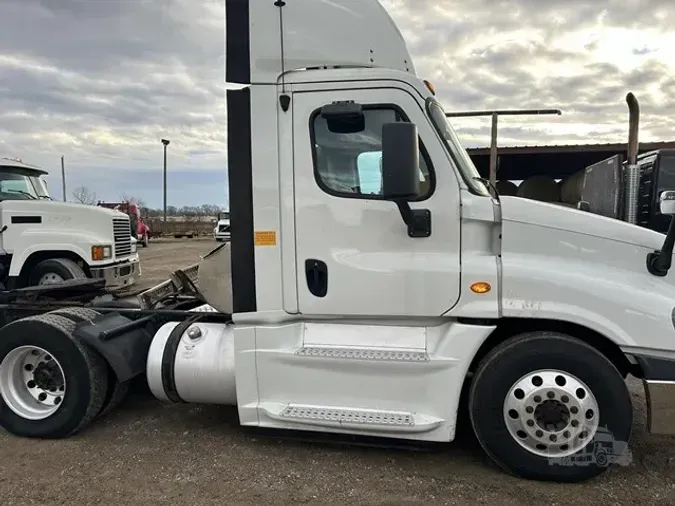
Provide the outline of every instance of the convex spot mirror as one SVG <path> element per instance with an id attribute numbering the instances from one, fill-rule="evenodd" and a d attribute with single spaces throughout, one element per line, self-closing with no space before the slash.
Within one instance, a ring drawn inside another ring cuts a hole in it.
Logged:
<path id="1" fill-rule="evenodd" d="M 361 104 L 350 101 L 348 102 L 336 102 L 323 106 L 321 110 L 321 115 L 327 122 L 328 130 L 333 133 L 344 134 L 348 134 L 361 132 L 365 130 L 365 118 Z"/>
<path id="2" fill-rule="evenodd" d="M 661 192 L 660 197 L 660 210 L 661 214 L 670 216 L 675 215 L 675 191 L 669 190 Z"/>
<path id="3" fill-rule="evenodd" d="M 404 201 L 416 198 L 420 192 L 419 169 L 419 148 L 418 131 L 415 124 L 407 122 L 386 123 L 382 127 L 382 157 L 381 161 L 382 173 L 382 189 L 383 197 L 388 200 L 400 200 Z"/>

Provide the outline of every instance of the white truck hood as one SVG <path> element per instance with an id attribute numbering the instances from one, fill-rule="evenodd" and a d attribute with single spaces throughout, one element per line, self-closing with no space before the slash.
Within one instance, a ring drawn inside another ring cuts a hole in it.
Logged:
<path id="1" fill-rule="evenodd" d="M 2 207 L 5 212 L 17 213 L 17 212 L 48 213 L 81 215 L 86 213 L 92 216 L 98 216 L 112 218 L 125 218 L 127 215 L 119 211 L 109 209 L 97 206 L 42 199 L 38 200 L 6 200 L 2 202 Z"/>
<path id="2" fill-rule="evenodd" d="M 654 249 L 660 249 L 665 238 L 663 234 L 616 219 L 609 218 L 565 206 L 537 201 L 518 197 L 500 196 L 502 220 L 509 222 L 520 223 L 571 232 Z"/>

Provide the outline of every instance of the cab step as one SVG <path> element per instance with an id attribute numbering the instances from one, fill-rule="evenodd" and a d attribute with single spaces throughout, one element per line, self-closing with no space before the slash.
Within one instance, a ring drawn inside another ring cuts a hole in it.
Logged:
<path id="1" fill-rule="evenodd" d="M 331 427 L 342 429 L 356 429 L 381 432 L 404 432 L 421 433 L 431 431 L 439 427 L 444 420 L 430 416 L 412 412 L 339 407 L 296 404 L 260 403 L 259 408 L 268 417 L 276 421 L 316 426 Z"/>
<path id="2" fill-rule="evenodd" d="M 295 354 L 302 357 L 310 357 L 332 359 L 341 359 L 375 361 L 404 362 L 429 362 L 429 356 L 426 352 L 417 350 L 395 349 L 358 348 L 352 347 L 306 346 L 298 349 Z"/>

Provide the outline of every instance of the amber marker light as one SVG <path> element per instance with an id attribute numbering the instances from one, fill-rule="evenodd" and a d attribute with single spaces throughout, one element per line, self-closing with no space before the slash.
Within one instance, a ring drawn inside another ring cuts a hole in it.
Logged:
<path id="1" fill-rule="evenodd" d="M 435 96 L 436 95 L 436 91 L 434 86 L 430 81 L 426 80 L 424 80 L 424 82 L 426 86 L 432 94 L 433 95 Z"/>
<path id="2" fill-rule="evenodd" d="M 491 289 L 491 285 L 489 283 L 485 282 L 474 282 L 470 287 L 471 291 L 477 294 L 484 294 L 488 293 Z"/>

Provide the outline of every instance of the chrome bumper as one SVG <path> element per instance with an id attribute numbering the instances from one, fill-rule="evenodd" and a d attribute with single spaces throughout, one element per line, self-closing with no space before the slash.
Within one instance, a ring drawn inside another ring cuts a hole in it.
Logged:
<path id="1" fill-rule="evenodd" d="M 654 380 L 644 379 L 643 382 L 646 396 L 647 410 L 647 428 L 651 434 L 664 435 L 675 435 L 675 381 L 671 380 Z"/>
<path id="2" fill-rule="evenodd" d="M 224 233 L 220 233 L 214 234 L 214 239 L 218 241 L 229 241 L 231 237 L 230 234 L 230 232 L 222 232 Z"/>
<path id="3" fill-rule="evenodd" d="M 97 268 L 91 268 L 90 270 L 93 278 L 98 279 L 105 279 L 107 288 L 118 288 L 130 286 L 136 283 L 141 274 L 140 262 L 136 259 L 128 262 Z"/>

